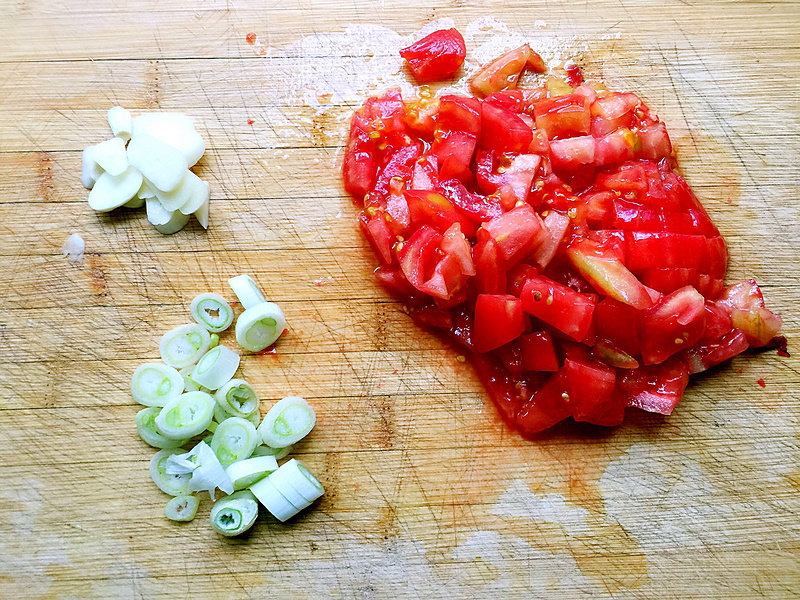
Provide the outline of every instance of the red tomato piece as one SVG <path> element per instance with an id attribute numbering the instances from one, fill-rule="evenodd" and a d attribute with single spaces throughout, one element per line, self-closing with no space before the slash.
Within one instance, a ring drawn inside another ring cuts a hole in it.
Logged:
<path id="1" fill-rule="evenodd" d="M 411 221 L 415 225 L 430 225 L 442 233 L 455 223 L 461 223 L 461 217 L 451 202 L 440 194 L 430 191 L 409 190 L 403 194 L 407 203 Z"/>
<path id="2" fill-rule="evenodd" d="M 613 93 L 602 96 L 598 96 L 591 105 L 592 125 L 592 135 L 601 136 L 607 134 L 621 127 L 630 127 L 633 123 L 633 111 L 642 102 L 635 94 L 627 93 Z"/>
<path id="3" fill-rule="evenodd" d="M 421 291 L 424 283 L 431 275 L 439 258 L 438 250 L 443 236 L 430 226 L 422 225 L 403 245 L 399 255 L 400 266 L 407 280 L 416 288 Z"/>
<path id="4" fill-rule="evenodd" d="M 439 131 L 435 138 L 431 151 L 437 157 L 439 164 L 439 176 L 441 180 L 456 178 L 468 183 L 473 177 L 470 166 L 477 142 L 476 136 L 468 133 L 457 131 Z"/>
<path id="5" fill-rule="evenodd" d="M 579 169 L 584 166 L 595 163 L 596 142 L 594 137 L 588 135 L 554 140 L 550 142 L 550 146 L 551 158 L 554 168 L 570 170 L 571 171 Z"/>
<path id="6" fill-rule="evenodd" d="M 437 124 L 440 129 L 447 130 L 457 130 L 477 136 L 481 131 L 482 102 L 474 98 L 451 95 L 445 95 L 439 99 L 439 111 Z"/>
<path id="7" fill-rule="evenodd" d="M 360 201 L 370 191 L 375 180 L 378 163 L 375 152 L 375 145 L 373 140 L 370 136 L 369 126 L 365 118 L 356 112 L 352 119 L 349 139 L 345 151 L 343 163 L 343 177 L 345 190 Z"/>
<path id="8" fill-rule="evenodd" d="M 589 107 L 585 96 L 577 94 L 554 97 L 542 101 L 534 105 L 534 111 L 537 129 L 541 129 L 546 132 L 550 140 L 588 134 L 591 126 L 591 117 Z"/>
<path id="9" fill-rule="evenodd" d="M 509 152 L 519 153 L 526 152 L 532 140 L 532 129 L 518 115 L 498 105 L 497 104 L 483 102 L 480 138 L 481 147 L 494 150 L 500 153 Z"/>
<path id="10" fill-rule="evenodd" d="M 521 298 L 524 311 L 551 325 L 558 330 L 576 340 L 580 341 L 584 339 L 589 330 L 596 301 L 592 296 L 579 293 L 566 286 L 562 285 L 542 276 L 529 278 L 522 292 Z"/>
<path id="11" fill-rule="evenodd" d="M 477 275 L 476 280 L 478 292 L 489 294 L 504 294 L 507 287 L 506 270 L 502 267 L 503 262 L 499 246 L 492 238 L 479 230 L 478 241 L 473 250 L 476 271 Z"/>
<path id="12" fill-rule="evenodd" d="M 686 361 L 691 374 L 702 372 L 715 366 L 747 350 L 749 346 L 745 333 L 735 328 L 714 341 L 701 342 L 686 351 Z"/>
<path id="13" fill-rule="evenodd" d="M 565 359 L 564 368 L 566 374 L 569 402 L 571 406 L 572 414 L 576 421 L 589 421 L 599 408 L 610 402 L 615 388 L 616 376 L 614 370 L 600 363 L 577 360 L 569 357 Z"/>
<path id="14" fill-rule="evenodd" d="M 417 100 L 405 103 L 405 122 L 406 126 L 415 132 L 427 138 L 432 138 L 436 125 L 436 120 L 439 110 L 439 100 L 434 99 L 421 98 Z"/>
<path id="15" fill-rule="evenodd" d="M 628 258 L 628 267 L 635 273 L 651 268 L 685 268 L 698 270 L 708 258 L 708 247 L 707 238 L 699 235 L 676 234 L 665 232 L 632 232 L 626 238 L 626 254 Z"/>
<path id="16" fill-rule="evenodd" d="M 461 271 L 464 275 L 471 276 L 477 275 L 472 254 L 472 249 L 468 241 L 462 232 L 459 223 L 454 223 L 444 232 L 442 241 L 440 245 L 441 251 L 447 255 L 453 256 L 461 267 Z"/>
<path id="17" fill-rule="evenodd" d="M 636 153 L 637 157 L 655 160 L 665 157 L 670 156 L 672 152 L 672 145 L 666 127 L 663 123 L 657 123 L 643 127 L 638 130 L 639 148 Z"/>
<path id="18" fill-rule="evenodd" d="M 666 415 L 670 415 L 681 399 L 689 379 L 689 369 L 685 362 L 674 356 L 662 364 L 654 365 L 620 373 L 620 387 L 627 400 L 628 405 L 647 411 Z"/>
<path id="19" fill-rule="evenodd" d="M 365 235 L 384 265 L 390 265 L 393 261 L 393 254 L 392 250 L 395 238 L 388 226 L 382 212 L 379 212 L 371 217 L 366 214 L 362 213 L 359 219 L 359 223 Z"/>
<path id="20" fill-rule="evenodd" d="M 643 284 L 664 294 L 668 294 L 680 288 L 687 286 L 697 286 L 698 274 L 696 269 L 682 268 L 649 268 L 641 271 L 640 277 Z"/>
<path id="21" fill-rule="evenodd" d="M 516 208 L 483 224 L 481 230 L 485 232 L 494 240 L 497 245 L 505 267 L 508 268 L 524 260 L 549 234 L 544 228 L 541 218 L 528 204 Z"/>
<path id="22" fill-rule="evenodd" d="M 481 97 L 510 88 L 515 88 L 523 70 L 529 68 L 535 72 L 544 72 L 546 68 L 543 61 L 539 55 L 531 49 L 529 45 L 525 44 L 500 56 L 482 67 L 470 80 L 469 84 L 471 92 L 475 95 Z"/>
<path id="23" fill-rule="evenodd" d="M 462 36 L 455 28 L 435 31 L 400 51 L 400 55 L 408 61 L 409 68 L 417 81 L 421 83 L 443 80 L 452 77 L 462 65 L 466 54 L 466 46 Z"/>
<path id="24" fill-rule="evenodd" d="M 501 215 L 503 211 L 499 201 L 496 197 L 477 194 L 470 192 L 457 178 L 442 182 L 437 187 L 437 191 L 449 199 L 460 213 L 476 225 Z"/>
<path id="25" fill-rule="evenodd" d="M 597 166 L 605 166 L 623 162 L 633 159 L 636 153 L 641 148 L 641 142 L 637 134 L 627 128 L 619 128 L 597 139 L 596 149 L 594 157 L 594 164 Z"/>
<path id="26" fill-rule="evenodd" d="M 601 294 L 607 296 L 641 310 L 649 308 L 653 303 L 646 289 L 631 271 L 627 269 L 620 259 L 611 255 L 598 243 L 591 240 L 578 238 L 571 243 L 566 250 L 566 254 L 570 261 L 585 279 Z"/>
<path id="27" fill-rule="evenodd" d="M 547 234 L 544 240 L 534 252 L 532 256 L 534 262 L 542 269 L 546 268 L 553 259 L 570 225 L 570 219 L 566 216 L 556 211 L 550 211 L 543 221 Z"/>
<path id="28" fill-rule="evenodd" d="M 382 201 L 392 192 L 395 185 L 400 185 L 401 189 L 405 187 L 406 183 L 411 181 L 415 164 L 420 154 L 420 148 L 415 144 L 403 148 L 394 153 L 387 163 L 380 171 L 372 191 L 370 195 Z"/>
<path id="29" fill-rule="evenodd" d="M 735 308 L 731 312 L 732 323 L 734 327 L 743 331 L 750 346 L 755 347 L 762 347 L 767 346 L 780 330 L 782 323 L 782 317 L 763 307 L 756 307 L 748 310 L 744 310 Z"/>
<path id="30" fill-rule="evenodd" d="M 419 158 L 414 165 L 410 188 L 408 189 L 415 190 L 436 190 L 439 181 L 438 172 L 438 159 L 434 156 L 430 155 L 426 155 Z"/>
<path id="31" fill-rule="evenodd" d="M 522 405 L 516 417 L 516 423 L 522 433 L 529 436 L 544 431 L 571 415 L 571 405 L 567 388 L 567 376 L 564 366 L 558 372 L 554 373 L 532 398 Z"/>
<path id="32" fill-rule="evenodd" d="M 391 267 L 378 267 L 374 272 L 375 277 L 384 288 L 394 297 L 407 303 L 412 306 L 417 306 L 430 300 L 428 297 L 421 293 L 409 283 L 402 271 L 398 266 Z"/>
<path id="33" fill-rule="evenodd" d="M 474 353 L 472 357 L 479 376 L 504 421 L 513 426 L 518 412 L 523 403 L 528 397 L 528 390 L 524 381 L 520 382 L 506 369 L 494 355 L 490 354 Z"/>
<path id="34" fill-rule="evenodd" d="M 371 126 L 373 131 L 377 132 L 384 138 L 391 134 L 402 134 L 405 130 L 405 108 L 400 89 L 391 89 L 382 96 L 369 98 L 364 104 L 364 114 Z"/>
<path id="35" fill-rule="evenodd" d="M 522 363 L 524 370 L 531 371 L 543 371 L 554 372 L 559 370 L 559 363 L 551 336 L 547 331 L 539 331 L 529 334 L 520 336 L 520 344 L 522 355 Z"/>
<path id="36" fill-rule="evenodd" d="M 705 299 L 694 288 L 687 286 L 664 297 L 643 315 L 640 333 L 641 352 L 644 364 L 649 365 L 661 363 L 674 354 L 695 344 L 702 336 L 705 326 Z"/>
<path id="37" fill-rule="evenodd" d="M 474 348 L 479 352 L 488 352 L 506 344 L 517 338 L 523 333 L 525 325 L 521 301 L 513 296 L 509 295 L 499 295 L 479 294 L 476 301 L 473 340 Z"/>
<path id="38" fill-rule="evenodd" d="M 596 337 L 610 341 L 613 345 L 628 354 L 635 357 L 640 354 L 639 331 L 639 323 L 642 313 L 628 305 L 609 298 L 604 298 L 596 306 L 593 313 Z"/>

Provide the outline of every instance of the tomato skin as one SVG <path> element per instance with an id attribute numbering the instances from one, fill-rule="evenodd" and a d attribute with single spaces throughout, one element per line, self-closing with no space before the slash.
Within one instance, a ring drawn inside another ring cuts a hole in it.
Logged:
<path id="1" fill-rule="evenodd" d="M 438 128 L 445 130 L 457 130 L 477 136 L 481 132 L 482 104 L 478 99 L 452 95 L 445 95 L 439 99 L 439 111 L 437 124 Z"/>
<path id="2" fill-rule="evenodd" d="M 543 222 L 536 212 L 528 205 L 523 205 L 490 220 L 482 225 L 479 231 L 483 231 L 491 237 L 497 245 L 504 265 L 506 269 L 524 260 L 544 239 L 548 234 L 544 229 Z"/>
<path id="3" fill-rule="evenodd" d="M 482 234 L 479 229 L 478 241 L 474 247 L 473 253 L 477 275 L 476 280 L 478 292 L 488 294 L 504 294 L 507 286 L 506 271 L 502 266 L 502 256 L 499 246 L 490 236 Z"/>
<path id="4" fill-rule="evenodd" d="M 412 225 L 429 225 L 442 233 L 455 223 L 461 223 L 462 219 L 459 213 L 448 199 L 438 193 L 430 191 L 410 190 L 403 194 L 407 203 Z"/>
<path id="5" fill-rule="evenodd" d="M 530 145 L 533 136 L 531 128 L 516 114 L 502 107 L 492 103 L 483 103 L 480 142 L 481 147 L 494 150 L 501 153 L 508 152 L 520 153 L 526 151 Z"/>
<path id="6" fill-rule="evenodd" d="M 462 65 L 466 54 L 466 47 L 463 37 L 455 28 L 435 31 L 407 47 L 400 50 L 400 56 L 407 60 L 411 72 L 418 82 L 423 83 L 447 79 L 454 75 Z"/>
<path id="7" fill-rule="evenodd" d="M 583 340 L 588 332 L 590 327 L 596 300 L 590 296 L 576 292 L 567 286 L 562 285 L 542 276 L 529 278 L 523 289 L 521 297 L 523 310 L 549 324 L 558 330 L 578 341 Z"/>
<path id="8" fill-rule="evenodd" d="M 686 361 L 691 374 L 702 372 L 736 356 L 749 348 L 747 337 L 743 331 L 737 329 L 733 329 L 713 341 L 702 341 L 686 351 Z"/>
<path id="9" fill-rule="evenodd" d="M 361 200 L 371 189 L 375 180 L 378 163 L 375 153 L 375 144 L 369 136 L 369 125 L 365 118 L 356 112 L 352 119 L 349 139 L 346 147 L 342 170 L 345 190 L 351 195 Z"/>
<path id="10" fill-rule="evenodd" d="M 674 354 L 692 346 L 699 341 L 705 328 L 705 299 L 690 285 L 665 296 L 643 315 L 640 333 L 641 352 L 644 364 L 649 365 L 661 363 Z"/>
<path id="11" fill-rule="evenodd" d="M 639 408 L 646 411 L 666 415 L 670 415 L 680 400 L 689 380 L 689 369 L 685 362 L 677 357 L 673 357 L 661 364 L 649 366 L 620 374 L 620 387 L 627 400 L 627 405 Z"/>
<path id="12" fill-rule="evenodd" d="M 471 192 L 458 179 L 451 179 L 440 183 L 437 187 L 437 191 L 451 201 L 460 214 L 476 225 L 501 215 L 503 211 L 499 201 L 496 197 L 479 195 Z"/>
<path id="13" fill-rule="evenodd" d="M 399 150 L 392 156 L 384 167 L 380 170 L 371 193 L 371 199 L 375 199 L 382 200 L 392 193 L 392 179 L 399 178 L 408 183 L 412 177 L 414 166 L 420 155 L 420 148 L 416 145 L 410 145 Z"/>
<path id="14" fill-rule="evenodd" d="M 477 139 L 473 134 L 457 131 L 439 131 L 434 141 L 431 151 L 437 157 L 439 164 L 439 176 L 441 180 L 457 178 L 465 183 L 471 181 L 473 176 L 469 166 L 477 144 Z"/>
<path id="15" fill-rule="evenodd" d="M 565 368 L 563 366 L 558 372 L 554 373 L 531 399 L 523 403 L 516 416 L 516 424 L 522 433 L 529 436 L 544 431 L 571 415 L 571 404 L 569 400 L 567 376 Z"/>
<path id="16" fill-rule="evenodd" d="M 559 362 L 552 339 L 549 333 L 545 331 L 540 331 L 520 336 L 520 344 L 522 355 L 522 363 L 524 370 L 531 371 L 543 371 L 554 372 L 559 370 Z"/>
<path id="17" fill-rule="evenodd" d="M 475 350 L 479 352 L 488 352 L 506 344 L 519 337 L 523 333 L 525 325 L 521 302 L 518 298 L 507 294 L 501 295 L 479 294 L 476 300 L 473 339 Z"/>
<path id="18" fill-rule="evenodd" d="M 543 241 L 535 251 L 532 256 L 534 262 L 542 269 L 546 268 L 554 258 L 562 241 L 565 237 L 570 225 L 570 219 L 566 216 L 554 210 L 549 212 L 543 221 L 547 235 Z"/>
<path id="19" fill-rule="evenodd" d="M 639 329 L 642 312 L 637 310 L 630 306 L 610 298 L 603 298 L 596 306 L 593 315 L 596 336 L 609 341 L 615 346 L 626 353 L 634 357 L 638 356 L 641 350 Z"/>
<path id="20" fill-rule="evenodd" d="M 531 49 L 529 45 L 525 44 L 500 56 L 482 67 L 469 81 L 470 90 L 474 95 L 481 97 L 510 88 L 515 88 L 522 72 L 526 67 L 538 72 L 544 72 L 546 67 L 540 56 Z"/>
<path id="21" fill-rule="evenodd" d="M 616 374 L 614 370 L 600 363 L 577 360 L 569 357 L 565 359 L 564 367 L 567 380 L 567 387 L 573 416 L 576 421 L 587 421 L 592 422 L 593 415 L 598 412 L 599 408 L 609 403 L 615 388 Z"/>
<path id="22" fill-rule="evenodd" d="M 534 111 L 537 129 L 543 129 L 551 140 L 589 134 L 591 125 L 591 117 L 588 104 L 585 97 L 579 94 L 573 94 L 546 99 L 534 105 Z"/>

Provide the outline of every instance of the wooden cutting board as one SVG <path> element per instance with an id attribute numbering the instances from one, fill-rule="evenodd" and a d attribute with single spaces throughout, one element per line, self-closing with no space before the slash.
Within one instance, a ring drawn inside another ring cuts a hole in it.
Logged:
<path id="1" fill-rule="evenodd" d="M 797 2 L 573 1 L 330 2 L 176 1 L 2 0 L 0 12 L 0 598 L 787 598 L 800 596 L 798 330 L 800 169 L 800 6 Z M 757 277 L 772 308 L 783 314 L 792 359 L 773 352 L 744 356 L 695 380 L 673 417 L 630 414 L 624 426 L 609 431 L 568 424 L 531 443 L 505 429 L 468 365 L 437 339 L 417 329 L 369 276 L 374 260 L 354 226 L 355 209 L 343 193 L 337 172 L 348 114 L 370 88 L 405 79 L 398 70 L 395 50 L 404 39 L 434 19 L 451 19 L 467 35 L 469 66 L 524 38 L 555 63 L 571 57 L 611 87 L 641 92 L 670 128 L 684 172 L 723 232 L 732 253 L 729 280 Z M 263 408 L 286 394 L 304 395 L 318 410 L 318 428 L 295 452 L 329 490 L 317 506 L 285 525 L 263 514 L 250 536 L 220 540 L 208 525 L 208 499 L 192 524 L 169 523 L 161 516 L 167 498 L 150 482 L 147 465 L 152 452 L 136 436 L 128 380 L 137 363 L 156 358 L 160 333 L 189 319 L 187 304 L 200 291 L 229 293 L 226 278 L 249 272 L 285 310 L 291 328 L 274 355 L 244 357 L 242 373 L 263 396 Z M 105 111 L 117 103 L 138 112 L 155 109 L 182 110 L 194 118 L 209 147 L 196 172 L 212 184 L 211 226 L 162 237 L 139 211 L 93 214 L 79 182 L 80 150 L 107 137 Z M 73 266 L 59 251 L 72 232 L 86 240 L 84 263 Z"/>

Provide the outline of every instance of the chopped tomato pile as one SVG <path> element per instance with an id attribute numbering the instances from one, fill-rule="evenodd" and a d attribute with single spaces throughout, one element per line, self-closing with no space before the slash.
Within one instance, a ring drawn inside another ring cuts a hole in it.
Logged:
<path id="1" fill-rule="evenodd" d="M 404 100 L 397 89 L 369 99 L 353 116 L 343 167 L 345 188 L 363 207 L 358 221 L 381 263 L 374 273 L 387 290 L 407 305 L 416 322 L 446 334 L 469 353 L 502 418 L 525 435 L 533 435 L 567 418 L 608 426 L 621 424 L 627 406 L 669 415 L 680 400 L 690 377 L 753 347 L 775 345 L 782 318 L 767 309 L 755 280 L 724 286 L 728 255 L 725 241 L 684 179 L 677 172 L 666 127 L 636 94 L 607 92 L 582 82 L 580 71 L 570 64 L 566 81 L 525 90 L 516 88 L 523 70 L 546 71 L 543 60 L 527 45 L 503 55 L 480 70 L 469 82 L 475 97 L 451 95 Z"/>

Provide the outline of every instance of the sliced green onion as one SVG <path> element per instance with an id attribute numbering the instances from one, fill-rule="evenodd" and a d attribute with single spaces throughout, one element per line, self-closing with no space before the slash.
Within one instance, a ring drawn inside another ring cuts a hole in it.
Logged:
<path id="1" fill-rule="evenodd" d="M 258 457 L 253 457 L 230 464 L 226 469 L 226 473 L 230 478 L 233 484 L 235 490 L 247 488 L 261 479 L 278 469 L 277 460 L 271 456 L 260 456 Z"/>
<path id="2" fill-rule="evenodd" d="M 309 503 L 314 501 L 323 495 L 324 489 L 320 483 L 308 469 L 294 458 L 285 463 L 270 476 L 275 487 L 285 495 L 288 499 L 294 503 L 293 495 L 288 491 L 292 490 Z"/>
<path id="3" fill-rule="evenodd" d="M 189 491 L 207 491 L 214 500 L 214 490 L 218 488 L 227 494 L 233 493 L 233 485 L 216 455 L 207 443 L 201 440 L 190 452 L 169 457 L 166 466 L 166 473 L 185 474 L 192 474 L 188 482 Z"/>
<path id="4" fill-rule="evenodd" d="M 227 280 L 243 308 L 246 310 L 256 305 L 266 301 L 265 297 L 256 283 L 249 275 L 240 275 Z"/>
<path id="5" fill-rule="evenodd" d="M 268 478 L 275 487 L 289 502 L 300 510 L 304 509 L 310 505 L 312 501 L 309 500 L 304 496 L 293 486 L 287 482 L 286 471 L 284 471 L 279 475 L 280 467 L 279 470 L 272 473 Z"/>
<path id="6" fill-rule="evenodd" d="M 210 336 L 210 340 L 209 349 L 216 348 L 219 344 L 219 337 L 216 333 L 212 333 Z"/>
<path id="7" fill-rule="evenodd" d="M 218 333 L 228 329 L 233 321 L 233 311 L 230 305 L 223 297 L 218 294 L 212 293 L 204 293 L 195 297 L 192 301 L 190 306 L 190 310 L 193 317 L 197 322 L 211 332 Z"/>
<path id="8" fill-rule="evenodd" d="M 164 436 L 171 439 L 188 439 L 203 432 L 208 426 L 212 419 L 215 402 L 209 394 L 199 391 L 185 393 L 171 400 L 163 407 L 154 420 L 158 431 Z"/>
<path id="9" fill-rule="evenodd" d="M 225 346 L 220 345 L 206 352 L 200 359 L 192 372 L 191 378 L 197 383 L 211 390 L 216 390 L 220 388 L 232 378 L 239 366 L 240 358 L 238 354 Z"/>
<path id="10" fill-rule="evenodd" d="M 275 486 L 268 476 L 257 482 L 250 487 L 250 491 L 267 510 L 280 521 L 283 522 L 300 512 L 302 509 L 292 504 Z"/>
<path id="11" fill-rule="evenodd" d="M 160 407 L 149 407 L 141 410 L 135 415 L 135 420 L 137 431 L 142 439 L 151 446 L 163 449 L 170 449 L 182 446 L 186 440 L 175 440 L 167 438 L 160 434 L 157 429 L 155 423 L 155 419 L 161 409 Z"/>
<path id="12" fill-rule="evenodd" d="M 314 426 L 316 417 L 313 409 L 302 397 L 286 397 L 279 401 L 268 411 L 258 429 L 263 443 L 274 448 L 282 448 L 294 444 L 307 435 Z"/>
<path id="13" fill-rule="evenodd" d="M 187 392 L 194 391 L 202 391 L 210 394 L 210 390 L 202 386 L 200 386 L 191 378 L 191 374 L 194 368 L 194 365 L 192 365 L 183 368 L 178 371 L 182 377 L 184 384 L 183 390 Z"/>
<path id="14" fill-rule="evenodd" d="M 239 460 L 249 458 L 259 441 L 259 437 L 255 427 L 251 422 L 239 417 L 231 417 L 218 424 L 210 445 L 216 454 L 223 466 L 227 466 Z"/>
<path id="15" fill-rule="evenodd" d="M 292 452 L 293 448 L 291 445 L 284 448 L 275 448 L 265 445 L 260 445 L 255 448 L 251 456 L 257 457 L 258 456 L 273 456 L 277 460 L 284 458 Z"/>
<path id="16" fill-rule="evenodd" d="M 185 473 L 168 473 L 166 469 L 167 463 L 169 458 L 174 455 L 178 455 L 184 452 L 182 449 L 163 449 L 156 453 L 152 458 L 150 462 L 150 475 L 157 486 L 165 493 L 174 496 L 184 496 L 190 494 L 190 475 Z"/>
<path id="17" fill-rule="evenodd" d="M 248 490 L 241 490 L 217 501 L 211 509 L 210 520 L 214 529 L 224 536 L 236 536 L 248 530 L 254 523 L 258 515 L 258 504 L 254 495 Z"/>
<path id="18" fill-rule="evenodd" d="M 264 302 L 247 309 L 238 317 L 235 328 L 236 341 L 244 348 L 253 352 L 258 352 L 274 343 L 282 334 L 286 327 L 285 317 L 279 306 L 271 302 Z"/>
<path id="19" fill-rule="evenodd" d="M 187 324 L 175 328 L 165 334 L 161 339 L 159 347 L 162 360 L 169 365 L 178 368 L 186 367 L 195 363 L 208 350 L 210 339 L 209 332 L 203 327 L 197 324 Z"/>
<path id="20" fill-rule="evenodd" d="M 195 517 L 199 504 L 199 500 L 196 496 L 187 495 L 185 496 L 178 496 L 171 499 L 165 507 L 164 513 L 166 518 L 175 521 L 185 522 L 192 521 Z"/>
<path id="21" fill-rule="evenodd" d="M 232 379 L 214 393 L 214 397 L 216 401 L 225 411 L 231 415 L 246 418 L 258 410 L 259 402 L 258 396 L 252 386 L 242 379 Z"/>
<path id="22" fill-rule="evenodd" d="M 207 431 L 211 432 L 212 434 L 215 433 L 218 427 L 219 423 L 212 420 L 209 424 L 207 428 Z M 212 438 L 213 440 L 213 435 Z"/>
<path id="23" fill-rule="evenodd" d="M 146 363 L 141 365 L 134 371 L 131 381 L 131 394 L 136 401 L 146 406 L 163 406 L 171 399 L 180 395 L 183 390 L 183 382 L 180 373 L 172 367 L 159 363 Z"/>

